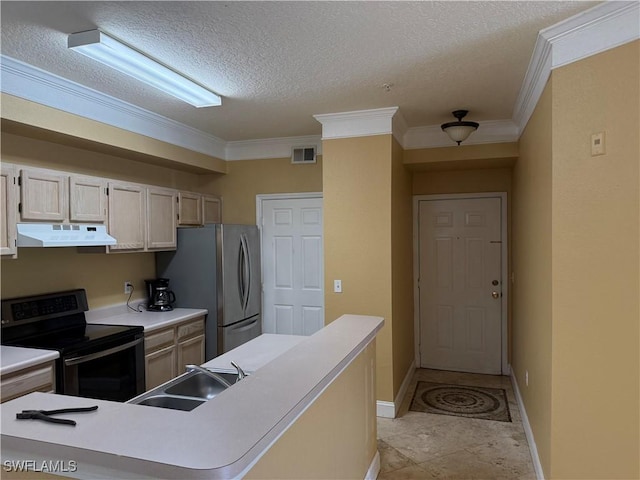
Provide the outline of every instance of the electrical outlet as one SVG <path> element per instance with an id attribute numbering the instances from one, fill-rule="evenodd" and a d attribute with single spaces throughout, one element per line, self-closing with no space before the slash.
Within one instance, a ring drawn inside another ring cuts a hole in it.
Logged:
<path id="1" fill-rule="evenodd" d="M 124 284 L 124 294 L 131 294 L 133 290 L 133 285 L 131 282 L 127 281 L 125 281 Z"/>
<path id="2" fill-rule="evenodd" d="M 342 293 L 342 287 L 341 280 L 334 280 L 334 292 L 337 293 Z"/>

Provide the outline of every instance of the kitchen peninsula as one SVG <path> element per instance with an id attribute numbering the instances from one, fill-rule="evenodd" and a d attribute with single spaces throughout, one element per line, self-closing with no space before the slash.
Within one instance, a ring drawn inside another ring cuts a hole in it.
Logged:
<path id="1" fill-rule="evenodd" d="M 375 336 L 384 323 L 381 317 L 344 315 L 309 337 L 262 336 L 203 365 L 223 367 L 233 360 L 253 371 L 251 375 L 190 412 L 41 393 L 32 393 L 2 405 L 2 447 L 3 477 L 11 478 L 6 465 L 16 465 L 19 460 L 74 462 L 74 472 L 50 472 L 74 478 L 182 478 L 197 479 L 248 478 L 356 478 L 375 477 L 377 470 L 375 384 Z M 15 419 L 15 414 L 23 410 L 79 407 L 99 405 L 97 412 L 75 414 L 76 427 Z"/>

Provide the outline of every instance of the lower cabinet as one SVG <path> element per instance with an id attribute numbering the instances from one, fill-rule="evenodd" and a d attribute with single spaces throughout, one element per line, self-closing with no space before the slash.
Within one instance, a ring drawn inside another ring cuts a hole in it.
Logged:
<path id="1" fill-rule="evenodd" d="M 55 362 L 51 361 L 4 375 L 1 378 L 0 393 L 1 403 L 36 391 L 40 392 L 55 393 Z"/>
<path id="2" fill-rule="evenodd" d="M 168 381 L 185 372 L 185 364 L 192 364 L 201 365 L 205 360 L 204 317 L 198 317 L 145 335 L 145 365 L 146 389 L 149 390 Z"/>

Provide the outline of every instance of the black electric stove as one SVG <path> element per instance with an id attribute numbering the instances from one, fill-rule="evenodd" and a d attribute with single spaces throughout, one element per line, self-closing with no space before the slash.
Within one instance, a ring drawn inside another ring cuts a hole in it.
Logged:
<path id="1" fill-rule="evenodd" d="M 124 401 L 145 391 L 143 327 L 96 324 L 87 324 L 84 312 L 89 309 L 84 288 L 41 295 L 2 300 L 2 345 L 55 350 L 61 354 L 56 363 L 56 389 L 58 393 L 110 400 Z"/>

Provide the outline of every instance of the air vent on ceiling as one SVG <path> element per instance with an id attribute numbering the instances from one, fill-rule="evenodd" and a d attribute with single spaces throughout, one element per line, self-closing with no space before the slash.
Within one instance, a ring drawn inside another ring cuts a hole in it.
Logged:
<path id="1" fill-rule="evenodd" d="M 312 164 L 316 163 L 316 146 L 307 146 L 303 147 L 297 147 L 293 148 L 292 157 L 292 164 Z"/>

